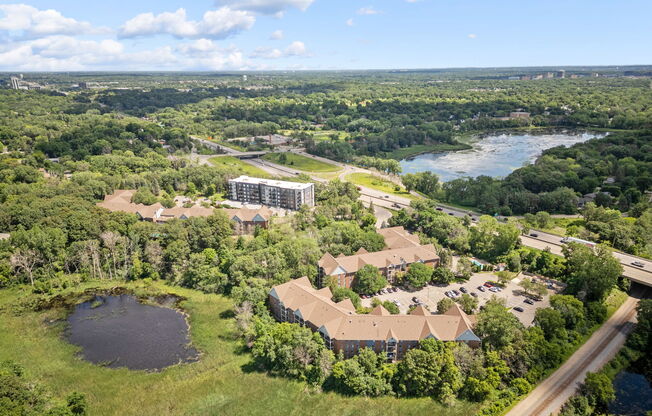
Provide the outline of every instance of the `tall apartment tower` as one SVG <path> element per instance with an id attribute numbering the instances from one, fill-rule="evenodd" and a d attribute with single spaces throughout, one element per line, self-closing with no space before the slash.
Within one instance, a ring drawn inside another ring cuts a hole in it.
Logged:
<path id="1" fill-rule="evenodd" d="M 16 90 L 20 89 L 20 79 L 17 77 L 11 77 L 10 80 L 12 89 Z"/>
<path id="2" fill-rule="evenodd" d="M 229 180 L 229 195 L 230 199 L 246 203 L 260 204 L 287 209 L 297 210 L 304 204 L 310 207 L 314 206 L 314 183 L 303 183 L 272 180 L 243 176 Z"/>

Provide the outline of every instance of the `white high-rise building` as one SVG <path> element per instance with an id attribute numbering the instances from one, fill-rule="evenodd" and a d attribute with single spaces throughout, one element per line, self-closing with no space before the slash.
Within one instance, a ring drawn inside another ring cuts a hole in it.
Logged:
<path id="1" fill-rule="evenodd" d="M 229 195 L 230 199 L 246 203 L 261 204 L 288 209 L 297 210 L 304 204 L 310 207 L 314 206 L 314 184 L 273 180 L 249 177 L 244 175 L 229 181 Z"/>

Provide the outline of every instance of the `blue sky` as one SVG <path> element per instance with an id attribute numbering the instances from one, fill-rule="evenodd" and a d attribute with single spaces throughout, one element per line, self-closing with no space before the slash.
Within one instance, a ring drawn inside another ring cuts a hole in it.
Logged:
<path id="1" fill-rule="evenodd" d="M 121 1 L 41 0 L 10 2 L 0 0 L 0 71 L 61 70 L 254 70 L 277 69 L 360 69 L 594 65 L 652 64 L 652 0 L 483 1 L 477 0 L 199 0 L 192 1 L 150 0 Z"/>

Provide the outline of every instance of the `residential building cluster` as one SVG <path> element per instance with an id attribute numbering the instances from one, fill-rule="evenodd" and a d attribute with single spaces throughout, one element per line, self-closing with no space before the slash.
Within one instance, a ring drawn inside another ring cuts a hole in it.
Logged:
<path id="1" fill-rule="evenodd" d="M 402 227 L 394 227 L 378 230 L 385 240 L 385 250 L 369 253 L 362 247 L 356 254 L 349 256 L 340 255 L 336 257 L 326 252 L 318 262 L 318 286 L 325 286 L 327 281 L 334 279 L 340 287 L 345 287 L 349 288 L 353 286 L 356 272 L 366 265 L 377 267 L 390 284 L 395 283 L 398 273 L 406 272 L 411 264 L 418 262 L 434 267 L 439 264 L 439 258 L 432 244 L 421 245 L 418 237 L 409 233 Z"/>
<path id="2" fill-rule="evenodd" d="M 351 301 L 347 299 L 336 303 L 332 301 L 332 294 L 329 288 L 314 289 L 306 276 L 273 287 L 269 293 L 269 302 L 272 313 L 278 321 L 295 323 L 307 327 L 321 335 L 327 347 L 337 353 L 342 352 L 346 358 L 352 357 L 365 347 L 373 349 L 376 353 L 385 352 L 391 361 L 402 359 L 408 350 L 417 346 L 420 340 L 431 338 L 443 341 L 465 342 L 472 347 L 480 347 L 481 340 L 473 331 L 475 317 L 467 315 L 456 304 L 443 314 L 433 315 L 421 305 L 407 315 L 392 315 L 379 304 L 370 314 L 357 314 Z"/>
<path id="3" fill-rule="evenodd" d="M 18 77 L 10 77 L 10 85 L 11 89 L 18 90 L 28 90 L 41 89 L 44 87 L 37 83 L 33 82 L 29 82 L 24 80 L 22 74 Z"/>
<path id="4" fill-rule="evenodd" d="M 239 201 L 244 203 L 259 204 L 293 210 L 298 210 L 303 204 L 312 207 L 315 205 L 314 198 L 314 184 L 264 179 L 244 176 L 229 180 L 229 198 L 235 201 Z"/>
<path id="5" fill-rule="evenodd" d="M 208 208 L 196 205 L 189 207 L 177 206 L 170 208 L 165 208 L 161 203 L 157 203 L 150 205 L 131 203 L 135 190 L 117 190 L 112 194 L 106 195 L 104 200 L 96 205 L 111 211 L 118 211 L 136 214 L 142 220 L 157 223 L 163 223 L 173 219 L 187 219 L 193 217 L 206 217 L 212 215 L 215 211 L 213 207 Z M 235 224 L 235 231 L 238 233 L 248 233 L 252 231 L 257 227 L 267 228 L 270 220 L 273 214 L 271 210 L 266 207 L 259 208 L 221 209 Z"/>

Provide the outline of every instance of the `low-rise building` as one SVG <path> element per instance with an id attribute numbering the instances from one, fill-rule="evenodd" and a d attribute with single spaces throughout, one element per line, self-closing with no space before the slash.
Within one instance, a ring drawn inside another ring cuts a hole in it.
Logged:
<path id="1" fill-rule="evenodd" d="M 467 315 L 456 304 L 444 314 L 433 315 L 420 305 L 408 315 L 392 315 L 380 305 L 369 314 L 357 314 L 351 301 L 347 299 L 336 303 L 332 301 L 332 294 L 329 288 L 314 289 L 306 276 L 273 287 L 269 294 L 269 304 L 272 312 L 278 321 L 295 323 L 307 327 L 321 335 L 327 347 L 337 353 L 342 352 L 346 358 L 350 358 L 366 347 L 373 349 L 377 353 L 386 352 L 389 360 L 394 361 L 402 358 L 408 350 L 417 346 L 420 340 L 431 338 L 443 341 L 463 342 L 473 347 L 479 347 L 482 341 L 473 331 L 476 317 Z"/>
<path id="2" fill-rule="evenodd" d="M 318 281 L 320 286 L 324 286 L 328 278 L 334 278 L 338 286 L 350 288 L 353 284 L 356 272 L 366 265 L 371 265 L 379 269 L 382 275 L 387 279 L 390 284 L 394 283 L 398 273 L 406 272 L 412 263 L 420 262 L 435 268 L 439 263 L 439 258 L 432 244 L 425 245 L 409 246 L 368 253 L 365 249 L 360 249 L 355 255 L 335 257 L 326 252 L 318 262 Z"/>
<path id="3" fill-rule="evenodd" d="M 530 114 L 529 112 L 519 111 L 512 111 L 514 112 L 510 112 L 509 118 L 513 119 L 518 118 L 530 118 Z"/>
<path id="4" fill-rule="evenodd" d="M 134 190 L 117 190 L 112 194 L 106 195 L 104 200 L 96 205 L 112 211 L 119 211 L 136 214 L 141 220 L 158 223 L 163 223 L 173 219 L 180 219 L 184 220 L 193 217 L 207 217 L 213 214 L 216 210 L 211 207 L 203 207 L 198 205 L 194 205 L 189 207 L 177 206 L 170 208 L 166 208 L 159 203 L 150 205 L 131 203 L 132 198 L 136 191 Z M 266 207 L 255 208 L 224 209 L 225 214 L 235 223 L 235 232 L 241 234 L 252 232 L 257 227 L 267 228 L 270 220 L 273 215 L 272 211 Z"/>
<path id="5" fill-rule="evenodd" d="M 298 210 L 302 205 L 306 205 L 310 207 L 314 206 L 314 184 L 264 179 L 251 177 L 243 175 L 237 178 L 229 180 L 229 196 L 231 200 L 254 204 L 259 204 L 293 210 Z"/>

